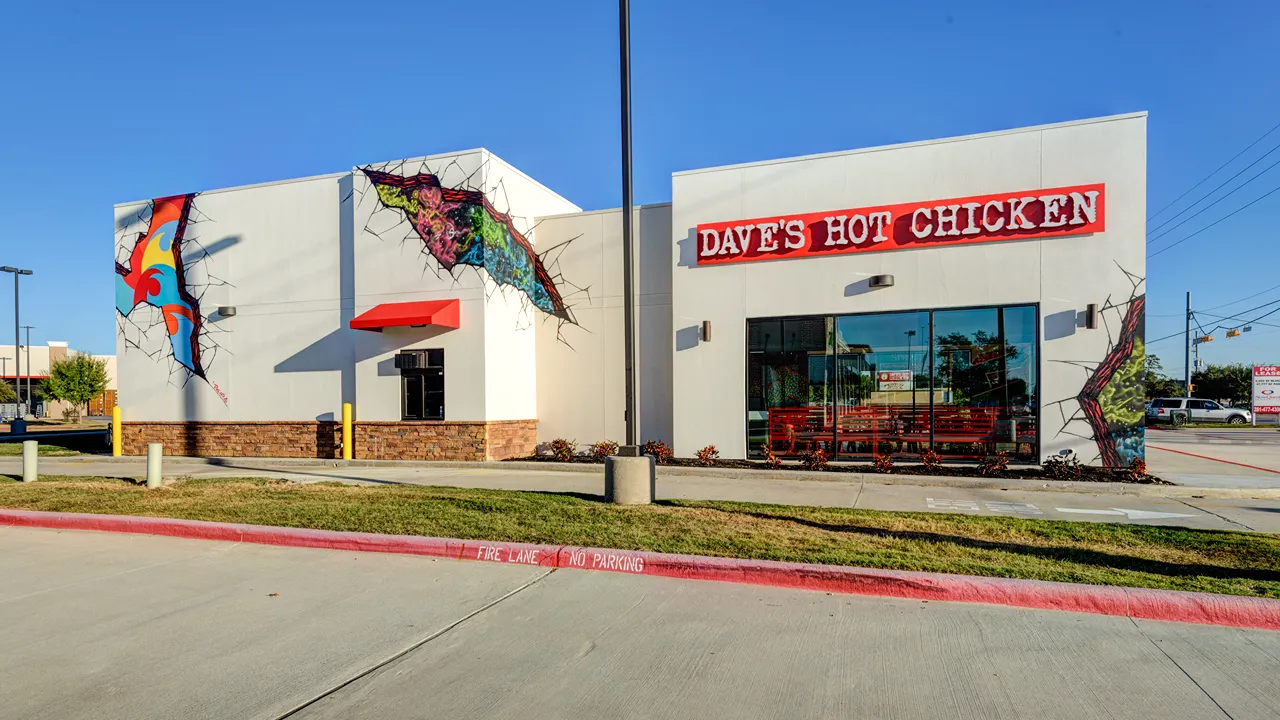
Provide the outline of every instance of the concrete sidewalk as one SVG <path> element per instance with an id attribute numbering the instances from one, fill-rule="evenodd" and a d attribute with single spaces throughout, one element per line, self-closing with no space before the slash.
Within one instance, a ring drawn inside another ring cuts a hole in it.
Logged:
<path id="1" fill-rule="evenodd" d="M 665 468 L 658 476 L 657 495 L 660 499 L 715 500 L 921 512 L 945 512 L 1043 519 L 1176 525 L 1206 529 L 1280 532 L 1280 489 L 1204 489 L 1126 484 L 879 475 L 875 474 L 731 471 L 695 468 Z M 603 495 L 602 466 L 529 463 L 413 463 L 385 461 L 340 462 L 303 460 L 165 458 L 165 470 L 168 477 L 269 477 L 300 482 L 337 482 L 374 485 L 405 484 Z M 145 459 L 44 458 L 39 462 L 43 474 L 100 475 L 111 477 L 142 477 L 145 473 Z M 18 474 L 22 465 L 20 459 L 0 458 L 0 474 Z"/>
<path id="2" fill-rule="evenodd" d="M 8 630 L 0 654 L 0 720 L 86 720 L 344 718 L 699 718 L 787 717 L 1004 718 L 1159 717 L 1177 720 L 1208 717 L 1271 718 L 1280 713 L 1280 633 L 960 603 L 931 603 L 719 583 L 423 558 L 102 533 L 0 527 L 0 624 Z"/>

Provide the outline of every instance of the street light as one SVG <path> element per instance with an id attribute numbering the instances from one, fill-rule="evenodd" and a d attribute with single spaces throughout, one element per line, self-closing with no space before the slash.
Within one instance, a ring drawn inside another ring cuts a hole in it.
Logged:
<path id="1" fill-rule="evenodd" d="M 34 271 L 27 269 L 21 269 L 10 266 L 0 266 L 0 272 L 14 273 L 15 301 L 15 382 L 15 386 L 20 388 L 18 381 L 21 375 L 21 365 L 20 354 L 18 350 L 20 346 L 20 339 L 19 335 L 20 331 L 19 300 L 19 276 L 24 275 L 31 275 Z M 22 397 L 19 389 L 19 406 L 22 406 Z"/>
<path id="2" fill-rule="evenodd" d="M 21 328 L 26 330 L 26 362 L 27 374 L 26 383 L 28 402 L 28 409 L 34 415 L 32 408 L 32 389 L 31 384 L 32 376 L 32 372 L 30 356 L 30 330 L 35 326 L 25 325 Z"/>

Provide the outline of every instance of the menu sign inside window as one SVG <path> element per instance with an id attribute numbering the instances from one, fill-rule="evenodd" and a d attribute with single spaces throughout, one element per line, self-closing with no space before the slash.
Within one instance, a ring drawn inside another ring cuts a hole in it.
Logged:
<path id="1" fill-rule="evenodd" d="M 1077 235 L 1101 232 L 1105 229 L 1105 185 L 1094 184 L 1077 186 L 881 206 L 703 224 L 697 226 L 697 260 L 700 265 L 828 255 Z"/>

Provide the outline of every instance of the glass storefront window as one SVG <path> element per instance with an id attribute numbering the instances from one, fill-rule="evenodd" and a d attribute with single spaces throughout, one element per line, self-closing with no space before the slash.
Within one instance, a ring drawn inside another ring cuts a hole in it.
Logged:
<path id="1" fill-rule="evenodd" d="M 759 454 L 762 444 L 770 442 L 774 451 L 781 454 L 802 454 L 813 448 L 827 449 L 831 419 L 829 381 L 831 363 L 829 319 L 825 317 L 753 321 L 748 326 L 748 449 L 754 456 Z"/>
<path id="2" fill-rule="evenodd" d="M 1033 306 L 1006 307 L 756 320 L 748 320 L 748 456 L 759 457 L 766 443 L 779 456 L 800 456 L 817 447 L 837 456 L 865 458 L 877 453 L 914 455 L 931 447 L 942 455 L 977 458 L 1001 450 L 1020 460 L 1037 459 L 1038 375 L 1037 308 Z"/>
<path id="3" fill-rule="evenodd" d="M 929 316 L 927 312 L 909 312 L 835 317 L 836 370 L 835 374 L 836 418 L 835 451 L 842 455 L 865 455 L 903 451 L 928 441 L 927 430 L 922 437 L 919 430 L 926 427 L 929 408 Z"/>

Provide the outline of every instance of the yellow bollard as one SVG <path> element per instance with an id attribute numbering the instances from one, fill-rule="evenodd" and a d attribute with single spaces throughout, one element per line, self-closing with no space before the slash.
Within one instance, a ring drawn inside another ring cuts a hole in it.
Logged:
<path id="1" fill-rule="evenodd" d="M 112 408 L 111 420 L 112 424 L 111 430 L 112 452 L 113 457 L 120 457 L 122 454 L 122 439 L 121 416 L 121 411 L 119 405 Z"/>
<path id="2" fill-rule="evenodd" d="M 342 460 L 351 460 L 353 455 L 352 438 L 352 407 L 351 403 L 343 403 L 342 408 Z"/>

